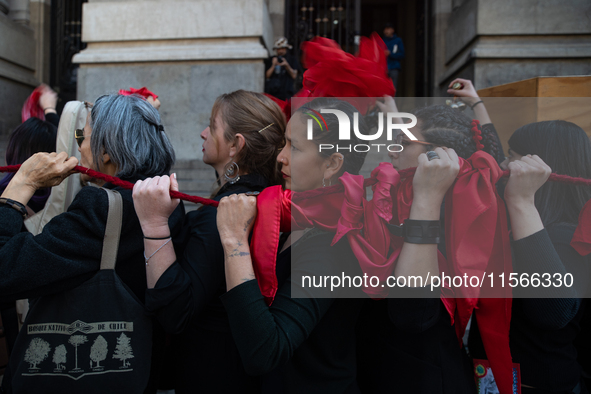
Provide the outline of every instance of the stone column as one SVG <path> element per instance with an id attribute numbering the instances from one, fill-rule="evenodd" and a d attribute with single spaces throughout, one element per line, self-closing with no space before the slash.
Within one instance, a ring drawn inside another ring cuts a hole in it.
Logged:
<path id="1" fill-rule="evenodd" d="M 36 42 L 36 53 L 35 76 L 38 81 L 49 84 L 50 72 L 50 68 L 51 28 L 51 0 L 30 0 L 30 27 L 33 29 Z"/>
<path id="2" fill-rule="evenodd" d="M 28 25 L 30 20 L 29 0 L 10 0 L 9 9 L 9 17 L 17 23 L 24 25 Z"/>
<path id="3" fill-rule="evenodd" d="M 284 25 L 285 15 L 285 0 L 268 0 L 269 13 L 273 28 L 273 38 L 275 39 L 285 35 L 285 29 Z"/>
<path id="4" fill-rule="evenodd" d="M 445 95 L 445 87 L 453 78 L 462 77 L 473 79 L 477 88 L 484 88 L 495 85 L 541 76 L 591 75 L 591 25 L 587 16 L 591 13 L 591 3 L 587 0 L 569 0 L 565 1 L 553 0 L 542 1 L 534 0 L 499 0 L 494 2 L 483 0 L 452 0 L 453 8 L 446 21 L 436 28 L 436 36 L 445 35 L 444 58 L 437 57 L 435 80 L 435 94 Z M 436 0 L 437 5 L 449 4 L 451 0 Z"/>
<path id="5" fill-rule="evenodd" d="M 8 14 L 9 10 L 9 5 L 7 1 L 8 0 L 0 0 L 0 13 L 7 14 Z"/>

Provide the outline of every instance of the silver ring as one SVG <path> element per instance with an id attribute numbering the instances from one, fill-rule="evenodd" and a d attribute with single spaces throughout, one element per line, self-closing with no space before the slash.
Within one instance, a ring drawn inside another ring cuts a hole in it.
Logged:
<path id="1" fill-rule="evenodd" d="M 440 159 L 439 155 L 434 151 L 428 151 L 426 154 L 429 161 L 436 159 Z"/>

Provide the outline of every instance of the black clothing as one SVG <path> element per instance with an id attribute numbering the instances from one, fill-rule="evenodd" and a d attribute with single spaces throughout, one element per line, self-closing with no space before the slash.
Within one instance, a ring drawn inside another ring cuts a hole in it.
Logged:
<path id="1" fill-rule="evenodd" d="M 551 393 L 569 393 L 581 380 L 581 369 L 577 361 L 577 353 L 574 343 L 575 338 L 580 331 L 580 324 L 586 300 L 580 298 L 589 279 L 590 260 L 579 255 L 569 244 L 576 227 L 572 225 L 554 225 L 513 243 L 514 271 L 520 273 L 572 273 L 575 281 L 573 288 L 543 288 L 544 294 L 572 298 L 515 298 L 513 301 L 510 334 L 510 344 L 513 361 L 520 364 L 522 383 Z M 487 358 L 481 343 L 476 319 L 473 323 L 470 333 L 470 351 L 475 358 Z M 583 285 L 579 287 L 578 280 Z"/>
<path id="2" fill-rule="evenodd" d="M 222 301 L 227 311 L 233 335 L 248 373 L 259 375 L 265 374 L 263 393 L 359 393 L 356 381 L 356 361 L 354 328 L 363 299 L 326 298 L 291 298 L 293 287 L 295 293 L 310 295 L 316 291 L 323 291 L 325 296 L 329 296 L 330 289 L 310 289 L 302 286 L 302 276 L 310 275 L 314 276 L 336 274 L 362 275 L 359 264 L 345 239 L 330 247 L 334 234 L 312 230 L 279 255 L 277 267 L 279 289 L 271 306 L 267 307 L 256 280 L 248 281 L 232 289 L 222 296 Z"/>
<path id="3" fill-rule="evenodd" d="M 265 93 L 269 94 L 279 99 L 284 100 L 292 97 L 295 93 L 295 79 L 290 76 L 285 67 L 281 66 L 276 66 L 270 78 L 266 78 L 265 87 Z M 292 69 L 299 72 L 300 66 L 295 56 L 287 54 L 283 56 Z M 272 58 L 270 58 L 265 60 L 265 72 L 272 66 Z"/>
<path id="4" fill-rule="evenodd" d="M 389 393 L 393 392 L 427 394 L 451 394 L 476 392 L 472 363 L 463 347 L 458 341 L 456 332 L 449 315 L 437 292 L 431 292 L 430 287 L 420 288 L 392 288 L 389 292 L 398 292 L 397 297 L 378 301 L 368 300 L 364 306 L 357 328 L 359 384 L 363 393 Z M 441 230 L 438 250 L 446 256 L 445 232 Z M 445 228 L 444 222 L 445 202 L 441 206 L 440 217 L 441 229 Z"/>
<path id="5" fill-rule="evenodd" d="M 45 116 L 45 120 L 50 123 L 54 125 L 57 129 L 58 128 L 60 119 L 60 116 L 56 113 L 46 113 Z"/>
<path id="6" fill-rule="evenodd" d="M 53 218 L 44 228 L 41 234 L 34 236 L 24 228 L 22 215 L 7 205 L 0 205 L 0 301 L 12 301 L 24 298 L 34 298 L 75 288 L 96 274 L 99 268 L 108 209 L 108 199 L 106 193 L 98 188 L 87 185 L 79 192 L 66 212 Z M 143 302 L 146 288 L 146 274 L 143 254 L 144 250 L 143 234 L 133 205 L 132 192 L 106 183 L 104 187 L 119 191 L 123 199 L 123 216 L 121 236 L 117 259 L 116 272 L 133 293 Z M 163 331 L 154 323 L 153 342 L 153 361 L 150 382 L 147 392 L 156 391 L 153 386 L 163 341 Z M 169 220 L 172 235 L 176 236 L 180 230 L 185 209 L 181 203 Z M 10 378 L 10 371 L 4 375 L 3 388 L 7 385 Z"/>
<path id="7" fill-rule="evenodd" d="M 357 329 L 359 385 L 363 393 L 414 393 L 435 394 L 476 393 L 476 388 L 473 377 L 472 363 L 458 341 L 454 326 L 440 298 L 416 298 L 422 292 L 432 293 L 429 288 L 405 288 L 405 293 L 416 293 L 415 298 L 393 298 L 377 301 L 367 300 L 359 319 Z"/>
<path id="8" fill-rule="evenodd" d="M 53 218 L 44 228 L 42 233 L 36 236 L 24 230 L 22 216 L 14 209 L 6 205 L 0 205 L 0 301 L 10 301 L 26 298 L 34 298 L 47 294 L 57 293 L 76 287 L 92 277 L 99 269 L 108 208 L 107 194 L 98 188 L 90 186 L 82 189 L 74 199 L 67 212 Z M 116 272 L 137 297 L 143 302 L 146 285 L 146 277 L 143 253 L 144 249 L 143 234 L 133 205 L 132 191 L 108 184 L 103 187 L 119 191 L 123 199 L 123 220 L 120 245 L 117 259 Z M 181 204 L 170 218 L 169 223 L 174 237 L 180 231 L 185 208 Z"/>
<path id="9" fill-rule="evenodd" d="M 259 392 L 259 379 L 248 376 L 245 372 L 231 334 L 227 316 L 219 297 L 226 292 L 224 261 L 224 254 L 216 223 L 217 208 L 204 206 L 198 210 L 188 213 L 185 220 L 185 234 L 187 238 L 181 242 L 184 249 L 183 257 L 174 262 L 160 277 L 154 288 L 146 291 L 146 307 L 149 312 L 154 314 L 168 333 L 177 334 L 173 337 L 170 363 L 174 365 L 174 378 L 176 394 L 192 393 L 198 388 L 205 393 L 245 392 Z M 261 191 L 269 184 L 262 176 L 255 174 L 242 176 L 235 184 L 226 183 L 213 199 L 218 201 L 225 196 L 250 191 Z"/>

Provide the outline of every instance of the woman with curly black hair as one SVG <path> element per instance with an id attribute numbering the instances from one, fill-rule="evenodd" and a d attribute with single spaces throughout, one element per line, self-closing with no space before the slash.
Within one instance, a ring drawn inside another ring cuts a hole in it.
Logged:
<path id="1" fill-rule="evenodd" d="M 366 301 L 358 325 L 358 353 L 359 383 L 363 392 L 376 393 L 388 392 L 441 393 L 461 393 L 476 392 L 472 370 L 472 363 L 465 350 L 459 346 L 455 328 L 438 294 L 431 292 L 429 287 L 404 288 L 404 297 L 378 301 Z M 398 171 L 418 166 L 422 155 L 439 147 L 454 150 L 458 157 L 467 159 L 479 149 L 491 154 L 499 163 L 504 159 L 502 148 L 494 127 L 490 124 L 482 125 L 480 147 L 474 140 L 474 130 L 478 125 L 465 114 L 446 105 L 435 105 L 422 108 L 413 113 L 417 118 L 417 126 L 409 130 L 419 140 L 411 140 L 401 133 L 395 141 L 403 146 L 403 151 L 389 153 L 393 165 Z M 439 244 L 432 249 L 428 258 L 432 261 L 430 272 L 438 272 L 437 249 L 445 256 L 445 234 L 441 230 Z M 401 252 L 396 265 L 415 265 L 419 263 Z M 382 109 L 391 112 L 398 112 L 392 99 L 387 97 Z M 443 207 L 429 219 L 441 221 L 440 228 L 443 229 Z M 420 202 L 413 200 L 413 207 Z M 442 207 L 442 195 L 438 206 Z"/>

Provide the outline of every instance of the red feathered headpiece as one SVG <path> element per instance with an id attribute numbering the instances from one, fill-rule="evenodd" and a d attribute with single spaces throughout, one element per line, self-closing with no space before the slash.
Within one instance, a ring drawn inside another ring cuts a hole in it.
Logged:
<path id="1" fill-rule="evenodd" d="M 392 81 L 387 75 L 387 65 L 384 51 L 385 45 L 379 36 L 374 32 L 370 38 L 362 37 L 358 55 L 354 56 L 342 50 L 336 42 L 326 38 L 318 37 L 302 44 L 304 55 L 303 63 L 307 70 L 304 74 L 303 87 L 294 97 L 347 97 L 351 98 L 360 97 L 381 97 L 385 95 L 395 96 L 395 90 Z M 364 99 L 363 104 L 352 102 L 361 111 L 365 114 L 368 104 Z"/>

